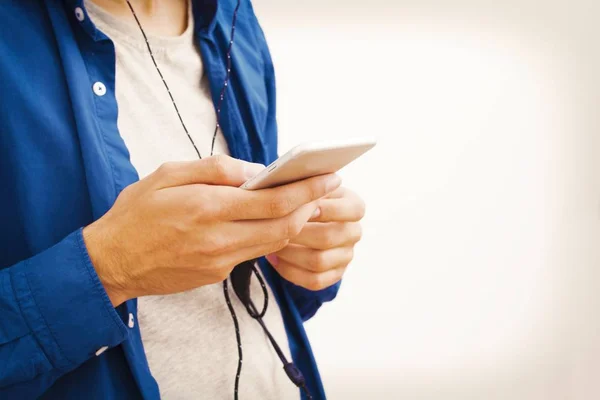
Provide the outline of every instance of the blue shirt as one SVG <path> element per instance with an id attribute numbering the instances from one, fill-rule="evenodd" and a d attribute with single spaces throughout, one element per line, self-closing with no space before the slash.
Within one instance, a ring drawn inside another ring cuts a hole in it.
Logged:
<path id="1" fill-rule="evenodd" d="M 115 53 L 113 44 L 89 19 L 81 0 L 7 0 L 0 3 L 0 219 L 0 399 L 155 399 L 159 397 L 158 387 L 149 370 L 137 324 L 132 329 L 128 325 L 129 313 L 136 317 L 136 300 L 131 300 L 116 308 L 112 306 L 91 262 L 80 229 L 106 213 L 123 189 L 139 179 L 117 127 L 117 103 L 115 97 Z M 268 164 L 277 157 L 277 133 L 275 111 L 275 84 L 273 67 L 266 42 L 249 0 L 242 0 L 233 49 L 233 74 L 222 111 L 222 128 L 233 157 Z M 304 374 L 315 399 L 325 398 L 320 378 L 303 325 L 323 303 L 335 297 L 339 284 L 318 292 L 307 291 L 284 280 L 262 259 L 261 266 L 281 308 L 293 358 Z M 225 77 L 225 55 L 235 0 L 196 0 L 194 4 L 196 36 L 215 101 Z M 105 84 L 106 92 L 93 91 L 96 82 Z M 106 345 L 108 350 L 96 355 Z"/>

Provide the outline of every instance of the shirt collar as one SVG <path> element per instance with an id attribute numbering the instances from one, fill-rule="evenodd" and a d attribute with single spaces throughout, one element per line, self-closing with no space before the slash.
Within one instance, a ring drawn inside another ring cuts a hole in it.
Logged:
<path id="1" fill-rule="evenodd" d="M 210 36 L 214 29 L 217 21 L 219 4 L 218 0 L 191 0 L 195 23 L 195 27 L 196 33 L 206 37 Z M 95 41 L 102 40 L 107 38 L 95 26 L 90 19 L 84 4 L 84 0 L 63 0 L 72 16 Z"/>

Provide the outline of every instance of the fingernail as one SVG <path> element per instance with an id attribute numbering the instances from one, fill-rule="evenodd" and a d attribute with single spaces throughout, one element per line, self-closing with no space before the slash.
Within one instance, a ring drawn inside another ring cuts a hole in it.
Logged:
<path id="1" fill-rule="evenodd" d="M 279 262 L 279 260 L 277 256 L 273 254 L 270 254 L 266 256 L 266 258 L 270 263 L 273 266 L 277 266 Z"/>
<path id="2" fill-rule="evenodd" d="M 264 165 L 256 163 L 245 163 L 244 166 L 244 174 L 247 180 L 248 179 L 252 178 L 262 171 L 265 167 Z"/>
<path id="3" fill-rule="evenodd" d="M 311 218 L 312 219 L 319 217 L 321 213 L 320 207 L 317 207 L 313 212 Z"/>
<path id="4" fill-rule="evenodd" d="M 326 189 L 328 193 L 333 191 L 338 188 L 341 184 L 341 178 L 337 175 L 333 175 L 328 178 L 328 179 L 326 183 Z"/>

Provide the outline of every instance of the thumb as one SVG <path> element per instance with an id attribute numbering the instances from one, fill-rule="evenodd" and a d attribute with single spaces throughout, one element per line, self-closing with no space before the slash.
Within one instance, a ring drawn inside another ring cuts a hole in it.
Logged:
<path id="1" fill-rule="evenodd" d="M 157 189 L 161 189 L 171 187 L 195 184 L 204 184 L 228 186 L 238 187 L 265 168 L 262 164 L 251 163 L 224 155 L 217 155 L 195 161 L 183 162 L 171 162 L 163 164 L 151 175 Z"/>

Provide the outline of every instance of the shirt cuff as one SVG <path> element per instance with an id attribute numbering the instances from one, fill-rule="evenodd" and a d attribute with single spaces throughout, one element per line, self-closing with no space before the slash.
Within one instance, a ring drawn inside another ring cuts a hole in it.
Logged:
<path id="1" fill-rule="evenodd" d="M 96 354 L 99 350 L 116 346 L 127 338 L 128 330 L 113 306 L 92 264 L 84 242 L 81 228 L 51 248 L 25 261 L 21 268 L 16 269 L 11 278 L 22 312 L 30 328 L 44 352 L 53 366 L 60 369 L 69 370 L 81 364 Z"/>
<path id="2" fill-rule="evenodd" d="M 284 283 L 292 298 L 293 298 L 302 319 L 305 322 L 314 316 L 321 306 L 325 303 L 331 301 L 336 297 L 342 282 L 340 281 L 326 288 L 316 291 L 312 291 L 294 284 L 284 279 Z"/>

